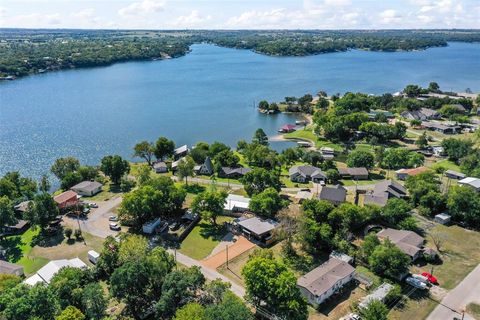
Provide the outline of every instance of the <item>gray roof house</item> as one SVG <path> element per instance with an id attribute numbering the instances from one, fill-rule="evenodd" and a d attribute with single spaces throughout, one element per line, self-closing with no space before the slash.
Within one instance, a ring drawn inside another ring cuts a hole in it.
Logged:
<path id="1" fill-rule="evenodd" d="M 389 198 L 395 197 L 398 198 L 402 198 L 407 195 L 407 191 L 404 186 L 393 180 L 386 180 L 380 182 L 376 184 L 374 188 L 373 193 L 367 194 L 364 197 L 364 204 L 369 204 L 376 205 L 381 207 L 385 206 Z"/>
<path id="2" fill-rule="evenodd" d="M 175 149 L 174 150 L 174 159 L 178 160 L 178 159 L 187 155 L 189 151 L 189 150 L 187 146 L 188 145 L 184 145 L 179 147 Z"/>
<path id="3" fill-rule="evenodd" d="M 420 236 L 416 233 L 412 231 L 391 229 L 392 228 L 384 229 L 377 233 L 378 239 L 389 239 L 393 243 L 398 246 L 400 250 L 412 258 L 413 261 L 417 259 L 421 255 L 422 249 L 424 242 L 424 238 Z"/>
<path id="4" fill-rule="evenodd" d="M 344 178 L 350 178 L 356 180 L 367 180 L 369 176 L 369 174 L 368 170 L 364 167 L 357 167 L 353 168 L 339 168 L 338 171 L 341 177 Z"/>
<path id="5" fill-rule="evenodd" d="M 338 205 L 346 201 L 347 190 L 342 186 L 341 185 L 337 185 L 333 187 L 324 186 L 320 187 L 318 194 L 318 199 L 323 200 L 329 201 L 336 205 Z"/>
<path id="6" fill-rule="evenodd" d="M 456 179 L 460 180 L 465 178 L 466 176 L 465 174 L 452 170 L 449 170 L 445 171 L 445 176 L 451 179 Z"/>
<path id="7" fill-rule="evenodd" d="M 421 109 L 413 111 L 405 111 L 400 114 L 403 118 L 405 118 L 409 120 L 421 120 L 421 121 L 440 118 L 440 114 L 436 111 L 432 109 L 425 108 L 421 108 Z"/>
<path id="8" fill-rule="evenodd" d="M 15 264 L 10 263 L 6 261 L 0 260 L 0 274 L 7 274 L 12 275 L 23 276 L 24 275 L 24 271 L 22 266 Z"/>
<path id="9" fill-rule="evenodd" d="M 243 177 L 244 175 L 252 170 L 251 168 L 241 167 L 233 168 L 235 167 L 221 167 L 219 172 L 218 173 L 219 176 L 225 178 L 237 179 Z"/>
<path id="10" fill-rule="evenodd" d="M 156 173 L 163 173 L 168 172 L 168 168 L 166 163 L 162 161 L 159 161 L 154 163 L 153 168 L 154 169 Z"/>
<path id="11" fill-rule="evenodd" d="M 351 265 L 346 262 L 336 258 L 331 258 L 323 264 L 297 279 L 297 286 L 302 294 L 310 304 L 317 306 L 321 304 L 354 278 L 355 274 L 355 270 Z"/>
<path id="12" fill-rule="evenodd" d="M 459 185 L 466 186 L 473 188 L 475 190 L 480 192 L 480 179 L 472 177 L 468 177 L 458 181 L 458 183 Z"/>
<path id="13" fill-rule="evenodd" d="M 290 180 L 294 182 L 304 183 L 310 181 L 316 182 L 317 183 L 321 181 L 325 181 L 327 178 L 326 174 L 320 169 L 316 167 L 309 165 L 303 165 L 301 166 L 295 166 L 290 168 L 289 171 Z"/>
<path id="14" fill-rule="evenodd" d="M 203 164 L 202 165 L 198 165 L 194 167 L 194 170 L 197 175 L 212 175 L 214 172 L 213 164 L 210 157 L 207 156 Z"/>
<path id="15" fill-rule="evenodd" d="M 78 184 L 70 188 L 72 190 L 76 192 L 77 194 L 85 196 L 92 196 L 102 191 L 102 184 L 96 181 L 83 181 Z"/>
<path id="16" fill-rule="evenodd" d="M 270 244 L 273 240 L 271 232 L 277 227 L 278 224 L 279 223 L 271 219 L 264 220 L 257 217 L 253 217 L 251 218 L 239 218 L 234 220 L 235 222 L 240 228 L 242 232 L 248 239 L 260 242 L 260 244 L 266 245 Z"/>

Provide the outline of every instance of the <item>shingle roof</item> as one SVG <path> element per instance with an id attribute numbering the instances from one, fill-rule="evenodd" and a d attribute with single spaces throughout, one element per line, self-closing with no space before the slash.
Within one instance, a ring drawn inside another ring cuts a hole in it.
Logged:
<path id="1" fill-rule="evenodd" d="M 353 168 L 339 168 L 338 170 L 340 174 L 341 175 L 360 176 L 364 176 L 369 174 L 367 169 L 364 167 L 357 167 Z"/>
<path id="2" fill-rule="evenodd" d="M 277 225 L 278 223 L 270 219 L 264 220 L 261 219 L 257 217 L 253 217 L 253 218 L 243 220 L 237 223 L 241 226 L 251 232 L 252 232 L 257 235 L 261 235 L 273 230 Z"/>
<path id="3" fill-rule="evenodd" d="M 398 198 L 404 197 L 407 193 L 407 190 L 402 185 L 395 181 L 391 180 L 385 180 L 376 184 L 374 188 L 374 195 L 379 195 L 379 196 L 383 195 L 384 192 L 387 192 Z"/>
<path id="4" fill-rule="evenodd" d="M 322 200 L 326 200 L 336 202 L 344 202 L 346 199 L 347 190 L 340 185 L 336 185 L 338 186 L 332 187 L 322 186 L 319 192 L 318 197 L 318 198 Z"/>
<path id="5" fill-rule="evenodd" d="M 154 162 L 153 168 L 166 168 L 167 166 L 168 165 L 164 162 L 156 162 L 155 164 Z"/>
<path id="6" fill-rule="evenodd" d="M 23 267 L 19 265 L 13 264 L 6 261 L 0 260 L 0 274 L 16 274 L 21 269 L 23 274 Z"/>
<path id="7" fill-rule="evenodd" d="M 175 149 L 174 152 L 175 155 L 183 153 L 188 151 L 188 149 L 187 145 L 182 145 L 184 146 L 181 146 Z"/>
<path id="8" fill-rule="evenodd" d="M 289 174 L 290 176 L 297 173 L 305 177 L 312 178 L 321 178 L 325 179 L 327 178 L 325 173 L 320 169 L 316 167 L 308 165 L 304 165 L 300 166 L 295 166 L 290 168 L 289 170 Z"/>
<path id="9" fill-rule="evenodd" d="M 297 285 L 304 288 L 316 296 L 320 296 L 330 289 L 339 281 L 347 277 L 356 271 L 350 264 L 335 258 L 330 258 L 328 261 L 301 277 L 297 281 Z"/>
<path id="10" fill-rule="evenodd" d="M 424 242 L 424 238 L 412 231 L 391 229 L 392 228 L 388 228 L 380 231 L 377 235 L 378 237 L 383 239 L 388 238 L 392 242 L 398 246 L 403 252 L 410 256 L 415 256 L 417 252 L 421 250 L 421 246 L 422 246 Z"/>
<path id="11" fill-rule="evenodd" d="M 83 181 L 79 183 L 70 188 L 73 190 L 76 190 L 74 189 L 81 190 L 79 189 L 85 190 L 91 192 L 99 188 L 100 187 L 102 187 L 102 184 L 96 181 Z"/>
<path id="12" fill-rule="evenodd" d="M 382 207 L 384 207 L 386 204 L 388 200 L 388 194 L 389 193 L 385 192 L 382 194 L 376 194 L 378 195 L 372 194 L 366 194 L 364 197 L 364 205 L 370 204 L 371 205 L 376 205 Z"/>
<path id="13" fill-rule="evenodd" d="M 77 193 L 75 191 L 69 190 L 68 190 L 54 197 L 54 201 L 60 204 L 73 198 L 73 197 L 77 197 Z"/>

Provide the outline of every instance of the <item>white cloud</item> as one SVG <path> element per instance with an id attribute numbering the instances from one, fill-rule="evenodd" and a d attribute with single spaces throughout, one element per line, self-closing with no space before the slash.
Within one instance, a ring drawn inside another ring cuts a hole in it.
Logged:
<path id="1" fill-rule="evenodd" d="M 386 24 L 390 24 L 400 22 L 402 17 L 396 10 L 390 9 L 388 9 L 383 11 L 379 14 L 381 23 Z"/>
<path id="2" fill-rule="evenodd" d="M 26 28 L 54 27 L 62 26 L 62 21 L 60 13 L 43 14 L 37 13 L 32 13 L 30 14 L 18 15 L 6 20 L 13 21 L 12 26 L 20 26 Z"/>
<path id="3" fill-rule="evenodd" d="M 71 15 L 76 18 L 86 19 L 90 19 L 94 17 L 94 9 L 88 8 L 89 9 L 84 9 L 80 11 L 73 14 Z"/>
<path id="4" fill-rule="evenodd" d="M 7 14 L 7 9 L 3 7 L 0 7 L 0 18 L 5 17 Z"/>
<path id="5" fill-rule="evenodd" d="M 203 16 L 200 14 L 198 10 L 193 10 L 190 14 L 182 16 L 179 16 L 175 21 L 173 25 L 176 26 L 183 28 L 191 28 L 200 26 L 204 23 L 208 22 L 212 19 L 211 15 Z"/>
<path id="6" fill-rule="evenodd" d="M 165 6 L 165 1 L 161 0 L 143 0 L 143 1 L 131 3 L 131 4 L 125 7 L 121 8 L 118 12 L 118 14 L 125 17 L 129 16 L 144 15 L 153 14 L 151 13 L 159 12 L 163 10 Z"/>
<path id="7" fill-rule="evenodd" d="M 287 16 L 286 9 L 282 8 L 274 9 L 268 11 L 248 11 L 243 13 L 238 16 L 232 17 L 227 21 L 226 26 L 233 28 L 277 28 L 279 23 L 280 22 L 285 20 Z"/>

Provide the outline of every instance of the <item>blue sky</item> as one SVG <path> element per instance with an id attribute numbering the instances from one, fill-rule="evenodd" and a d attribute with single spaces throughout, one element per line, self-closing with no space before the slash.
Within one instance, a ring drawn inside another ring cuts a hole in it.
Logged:
<path id="1" fill-rule="evenodd" d="M 256 0 L 126 0 L 1 0 L 0 5 L 0 27 L 49 28 L 175 29 L 269 29 L 273 28 L 284 29 L 373 29 L 398 28 L 480 28 L 480 0 Z"/>

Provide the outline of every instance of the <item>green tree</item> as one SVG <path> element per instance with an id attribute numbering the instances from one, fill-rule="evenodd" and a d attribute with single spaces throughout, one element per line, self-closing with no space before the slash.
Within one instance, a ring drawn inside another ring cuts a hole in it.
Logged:
<path id="1" fill-rule="evenodd" d="M 428 141 L 427 136 L 425 130 L 422 135 L 421 134 L 415 142 L 416 146 L 420 148 L 421 149 L 426 149 L 424 148 L 428 147 Z"/>
<path id="2" fill-rule="evenodd" d="M 242 275 L 244 279 L 247 293 L 246 298 L 255 306 L 263 306 L 277 316 L 293 320 L 308 319 L 308 313 L 307 304 L 296 285 L 296 277 L 284 264 L 277 260 L 261 256 L 253 256 L 242 269 Z"/>
<path id="3" fill-rule="evenodd" d="M 73 157 L 66 157 L 64 158 L 60 158 L 56 159 L 50 170 L 59 180 L 63 180 L 64 177 L 69 173 L 70 173 L 74 172 L 78 170 L 80 166 L 80 164 L 79 160 Z"/>
<path id="4" fill-rule="evenodd" d="M 206 158 L 209 154 L 210 150 L 210 145 L 206 142 L 198 142 L 189 154 L 191 156 L 195 163 L 202 164 L 204 163 Z"/>
<path id="5" fill-rule="evenodd" d="M 268 137 L 266 134 L 263 130 L 263 129 L 260 128 L 256 130 L 254 136 L 252 140 L 252 143 L 261 144 L 259 145 L 269 146 Z"/>
<path id="6" fill-rule="evenodd" d="M 361 318 L 367 320 L 387 320 L 388 318 L 388 312 L 389 312 L 385 304 L 380 301 L 376 300 L 374 300 L 370 302 L 366 308 L 361 309 L 360 314 Z"/>
<path id="7" fill-rule="evenodd" d="M 160 137 L 156 142 L 153 150 L 156 158 L 159 160 L 163 160 L 165 157 L 173 155 L 173 154 L 175 147 L 175 143 L 171 140 L 165 137 Z"/>
<path id="8" fill-rule="evenodd" d="M 56 318 L 55 316 L 55 320 L 84 320 L 85 316 L 80 310 L 73 306 L 67 306 Z"/>
<path id="9" fill-rule="evenodd" d="M 369 258 L 372 254 L 374 251 L 376 247 L 380 245 L 380 242 L 378 238 L 375 234 L 370 234 L 366 236 L 365 236 L 364 240 L 362 244 L 359 252 L 360 256 L 363 261 L 368 262 Z"/>
<path id="10" fill-rule="evenodd" d="M 182 306 L 193 299 L 198 291 L 205 283 L 205 278 L 198 267 L 190 267 L 192 268 L 176 270 L 170 273 L 165 277 L 165 280 L 162 286 L 162 294 L 156 305 L 156 311 L 158 316 L 167 318 L 173 316 L 177 309 L 181 308 Z"/>
<path id="11" fill-rule="evenodd" d="M 152 166 L 153 160 L 153 158 L 155 154 L 155 148 L 151 142 L 145 141 L 141 141 L 134 146 L 134 151 L 133 156 L 136 157 L 144 159 L 148 164 L 150 166 Z"/>
<path id="12" fill-rule="evenodd" d="M 440 87 L 437 82 L 430 82 L 428 88 L 429 91 L 432 92 L 439 92 L 440 88 Z"/>
<path id="13" fill-rule="evenodd" d="M 208 153 L 208 155 L 212 158 L 213 158 L 219 154 L 220 152 L 227 151 L 231 150 L 232 149 L 223 143 L 216 141 L 209 146 Z"/>
<path id="14" fill-rule="evenodd" d="M 280 192 L 281 181 L 280 183 L 279 173 L 277 171 L 267 170 L 263 168 L 255 168 L 249 172 L 245 174 L 241 181 L 244 186 L 245 190 L 250 197 L 261 192 L 268 188 L 272 188 Z"/>
<path id="15" fill-rule="evenodd" d="M 78 170 L 77 171 L 81 176 L 83 181 L 93 180 L 93 179 L 97 178 L 99 171 L 98 167 L 96 166 L 80 166 Z"/>
<path id="16" fill-rule="evenodd" d="M 22 278 L 16 275 L 8 274 L 0 274 L 0 296 L 4 293 L 8 292 L 11 289 L 22 282 Z"/>
<path id="17" fill-rule="evenodd" d="M 56 218 L 58 216 L 59 212 L 57 205 L 50 194 L 46 193 L 42 193 L 35 196 L 32 202 L 30 203 L 29 208 L 24 214 L 24 218 L 31 223 L 32 226 L 38 226 L 42 229 L 44 229 L 48 226 L 49 222 Z"/>
<path id="18" fill-rule="evenodd" d="M 262 216 L 271 218 L 275 216 L 279 211 L 288 205 L 288 201 L 283 199 L 278 192 L 278 191 L 273 188 L 268 188 L 261 192 L 252 196 L 249 205 L 249 209 L 257 214 Z"/>
<path id="19" fill-rule="evenodd" d="M 216 171 L 218 172 L 221 168 L 222 167 L 237 167 L 239 163 L 240 159 L 232 150 L 228 149 L 226 150 L 221 151 L 215 155 L 213 159 L 215 166 Z"/>
<path id="20" fill-rule="evenodd" d="M 412 206 L 406 201 L 402 199 L 396 198 L 392 198 L 388 200 L 386 205 L 382 209 L 382 219 L 385 224 L 392 226 L 396 226 L 403 220 L 411 216 Z"/>
<path id="21" fill-rule="evenodd" d="M 10 225 L 14 225 L 17 221 L 13 207 L 13 202 L 6 196 L 0 196 L 0 226 Z"/>
<path id="22" fill-rule="evenodd" d="M 39 187 L 39 191 L 44 192 L 48 192 L 50 190 L 51 186 L 50 182 L 49 181 L 47 176 L 46 175 L 42 175 L 42 177 L 40 181 Z"/>
<path id="23" fill-rule="evenodd" d="M 69 241 L 73 233 L 73 230 L 71 228 L 65 227 L 64 230 L 64 234 L 67 238 Z"/>
<path id="24" fill-rule="evenodd" d="M 151 177 L 151 174 L 152 170 L 150 166 L 146 165 L 141 165 L 139 166 L 138 167 L 136 177 L 139 185 L 141 186 L 146 184 L 146 183 L 150 181 Z"/>
<path id="25" fill-rule="evenodd" d="M 70 267 L 64 267 L 56 273 L 53 277 L 50 282 L 49 287 L 58 298 L 60 303 L 60 308 L 65 308 L 69 306 L 74 306 L 81 309 L 81 299 L 83 290 L 82 287 L 86 284 L 88 279 L 86 274 L 84 270 L 76 268 Z"/>
<path id="26" fill-rule="evenodd" d="M 17 200 L 19 201 L 27 199 L 32 199 L 37 191 L 37 187 L 36 182 L 29 178 L 22 177 L 19 172 L 15 171 L 13 172 L 7 172 L 0 180 L 0 196 L 6 196 L 10 199 L 15 201 Z"/>
<path id="27" fill-rule="evenodd" d="M 147 256 L 148 248 L 148 242 L 146 238 L 140 235 L 136 235 L 132 234 L 125 237 L 121 241 L 118 253 L 118 257 L 120 264 L 127 263 L 125 262 L 139 260 L 144 258 Z"/>
<path id="28" fill-rule="evenodd" d="M 200 304 L 195 302 L 192 302 L 185 305 L 179 309 L 175 312 L 174 320 L 204 320 L 206 319 L 205 314 L 205 308 L 201 305 Z"/>
<path id="29" fill-rule="evenodd" d="M 184 160 L 180 161 L 177 168 L 177 173 L 178 177 L 182 180 L 185 179 L 185 185 L 188 185 L 188 178 L 189 176 L 193 176 L 195 164 L 191 157 L 185 157 Z"/>
<path id="30" fill-rule="evenodd" d="M 215 303 L 208 306 L 205 311 L 205 318 L 208 320 L 215 320 L 219 319 L 226 320 L 253 320 L 254 318 L 251 312 L 241 299 L 236 296 L 230 291 L 226 291 L 223 295 L 222 299 L 219 303 Z"/>
<path id="31" fill-rule="evenodd" d="M 480 227 L 480 195 L 476 191 L 468 187 L 454 186 L 450 188 L 448 193 L 447 204 L 448 211 L 452 216 L 453 219 L 457 221 L 463 221 L 469 225 L 476 228 Z"/>
<path id="32" fill-rule="evenodd" d="M 98 270 L 100 274 L 108 276 L 112 274 L 120 265 L 119 256 L 119 244 L 113 236 L 108 236 L 104 241 L 100 256 L 98 261 L 96 265 L 96 269 Z"/>
<path id="33" fill-rule="evenodd" d="M 364 167 L 368 169 L 370 169 L 374 167 L 374 155 L 371 153 L 367 151 L 359 150 L 354 150 L 348 155 L 347 160 L 347 165 L 350 167 Z"/>
<path id="34" fill-rule="evenodd" d="M 204 220 L 210 220 L 216 226 L 216 220 L 218 216 L 223 214 L 224 210 L 224 206 L 228 195 L 225 191 L 217 191 L 209 190 L 201 193 L 196 196 L 193 201 L 191 207 L 192 211 L 199 213 Z"/>
<path id="35" fill-rule="evenodd" d="M 409 257 L 405 254 L 394 244 L 390 240 L 386 239 L 382 244 L 377 246 L 369 257 L 369 264 L 372 269 L 376 274 L 394 279 L 400 275 L 408 271 L 408 267 L 411 261 Z"/>
<path id="36" fill-rule="evenodd" d="M 108 303 L 104 293 L 103 289 L 99 283 L 90 283 L 84 287 L 81 299 L 82 308 L 84 311 L 88 319 L 94 319 L 96 320 L 103 319 Z"/>
<path id="37" fill-rule="evenodd" d="M 415 97 L 419 95 L 422 91 L 422 88 L 417 85 L 412 85 L 410 84 L 405 87 L 403 91 L 408 97 Z"/>
<path id="38" fill-rule="evenodd" d="M 128 162 L 118 155 L 112 156 L 105 156 L 101 161 L 101 165 L 100 169 L 105 175 L 109 176 L 114 184 L 118 184 L 122 176 L 129 173 L 130 169 L 130 166 Z"/>
<path id="39" fill-rule="evenodd" d="M 448 138 L 443 140 L 441 144 L 445 152 L 448 156 L 451 161 L 458 162 L 462 158 L 466 156 L 472 152 L 472 148 L 474 144 L 471 140 L 464 140 L 452 138 Z"/>
<path id="40" fill-rule="evenodd" d="M 67 190 L 71 188 L 73 186 L 83 181 L 81 174 L 77 172 L 68 172 L 63 178 L 61 181 L 61 187 L 63 190 Z"/>

